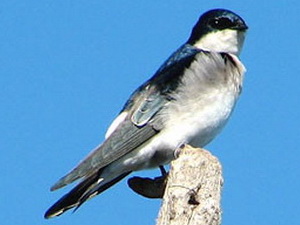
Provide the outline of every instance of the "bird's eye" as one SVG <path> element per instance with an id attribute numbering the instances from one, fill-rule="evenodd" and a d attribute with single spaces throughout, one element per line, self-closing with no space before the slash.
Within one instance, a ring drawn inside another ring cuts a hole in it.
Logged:
<path id="1" fill-rule="evenodd" d="M 224 29 L 229 28 L 235 25 L 234 24 L 229 18 L 215 18 L 217 19 L 213 19 L 209 21 L 209 25 L 213 28 L 218 29 Z"/>

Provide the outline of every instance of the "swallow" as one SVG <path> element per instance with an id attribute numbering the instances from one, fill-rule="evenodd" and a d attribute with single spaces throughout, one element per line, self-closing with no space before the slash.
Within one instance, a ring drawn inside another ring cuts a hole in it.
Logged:
<path id="1" fill-rule="evenodd" d="M 224 9 L 214 9 L 202 14 L 193 28 L 190 36 L 186 42 L 166 60 L 153 76 L 133 92 L 120 113 L 107 130 L 103 143 L 96 148 L 72 170 L 51 187 L 52 192 L 77 180 L 81 180 L 70 192 L 66 194 L 47 210 L 44 217 L 49 218 L 61 215 L 68 209 L 80 207 L 85 201 L 101 193 L 134 171 L 157 167 L 167 164 L 174 159 L 176 150 L 187 144 L 197 147 L 204 147 L 220 132 L 230 117 L 241 92 L 245 68 L 239 58 L 246 32 L 248 28 L 244 20 L 234 12 Z"/>

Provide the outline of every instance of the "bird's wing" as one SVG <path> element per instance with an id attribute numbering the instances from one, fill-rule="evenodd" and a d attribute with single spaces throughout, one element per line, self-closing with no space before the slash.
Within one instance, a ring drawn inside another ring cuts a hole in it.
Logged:
<path id="1" fill-rule="evenodd" d="M 127 114 L 124 120 L 120 122 L 113 131 L 111 131 L 104 143 L 98 147 L 93 151 L 76 167 L 52 186 L 51 190 L 56 190 L 80 178 L 89 176 L 97 171 L 122 157 L 137 148 L 158 133 L 164 126 L 163 116 L 157 115 L 168 103 L 170 101 L 169 94 L 177 88 L 180 77 L 186 67 L 187 68 L 194 59 L 194 55 L 199 52 L 189 50 L 185 52 L 181 49 L 180 49 L 172 55 L 163 65 L 150 80 L 136 90 L 125 105 L 121 113 L 125 113 Z"/>
<path id="2" fill-rule="evenodd" d="M 51 190 L 55 190 L 64 186 L 82 177 L 91 175 L 91 174 L 113 162 L 129 152 L 135 149 L 155 135 L 158 131 L 154 129 L 151 125 L 147 125 L 142 127 L 138 127 L 129 120 L 127 119 L 122 122 L 110 136 L 105 140 L 103 144 L 98 147 L 89 155 L 75 168 L 69 173 L 65 176 L 61 178 L 58 182 L 51 187 Z"/>

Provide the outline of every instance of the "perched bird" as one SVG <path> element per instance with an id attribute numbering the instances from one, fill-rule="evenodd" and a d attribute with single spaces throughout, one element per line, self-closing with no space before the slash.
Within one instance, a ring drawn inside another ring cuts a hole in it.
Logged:
<path id="1" fill-rule="evenodd" d="M 168 163 L 174 159 L 175 151 L 185 144 L 189 144 L 196 147 L 202 147 L 209 143 L 223 128 L 231 114 L 241 91 L 245 69 L 238 57 L 243 45 L 245 33 L 248 27 L 242 18 L 233 12 L 225 9 L 214 9 L 203 14 L 195 25 L 187 42 L 171 55 L 152 77 L 137 89 L 128 100 L 118 116 L 107 130 L 104 142 L 92 152 L 76 167 L 52 186 L 51 190 L 55 190 L 80 179 L 80 183 L 55 203 L 45 214 L 45 218 L 56 217 L 72 207 L 78 208 L 82 203 L 109 188 L 133 171 L 149 168 L 154 168 Z"/>

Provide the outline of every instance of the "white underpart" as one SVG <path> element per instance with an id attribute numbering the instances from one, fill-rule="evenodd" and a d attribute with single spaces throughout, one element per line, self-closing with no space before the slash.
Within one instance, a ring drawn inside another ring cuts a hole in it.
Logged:
<path id="1" fill-rule="evenodd" d="M 111 124 L 107 130 L 106 134 L 105 135 L 105 139 L 107 139 L 115 130 L 125 119 L 128 113 L 126 112 L 121 112 L 123 113 L 119 114 Z"/>
<path id="2" fill-rule="evenodd" d="M 173 97 L 177 100 L 176 104 L 170 105 L 169 109 L 172 116 L 168 121 L 167 127 L 171 130 L 167 133 L 172 135 L 167 138 L 171 139 L 177 137 L 178 139 L 183 138 L 184 141 L 195 146 L 203 147 L 213 139 L 222 129 L 230 116 L 236 101 L 239 95 L 239 87 L 242 83 L 244 70 L 244 66 L 240 62 L 237 57 L 233 56 L 237 67 L 232 68 L 222 66 L 223 62 L 221 57 L 216 53 L 212 58 L 207 58 L 204 56 L 199 56 L 195 62 L 185 71 L 186 75 L 182 81 L 182 85 L 178 90 L 179 95 Z M 210 60 L 215 61 L 217 66 L 203 68 L 203 65 L 211 65 L 205 60 Z"/>
<path id="3" fill-rule="evenodd" d="M 244 40 L 244 35 L 246 34 L 242 31 L 233 30 L 229 29 L 224 29 L 226 30 L 217 31 L 208 33 L 206 36 L 202 37 L 199 41 L 194 44 L 195 47 L 204 50 L 218 52 L 223 52 L 230 53 L 235 55 L 239 55 L 240 51 L 241 51 Z"/>

